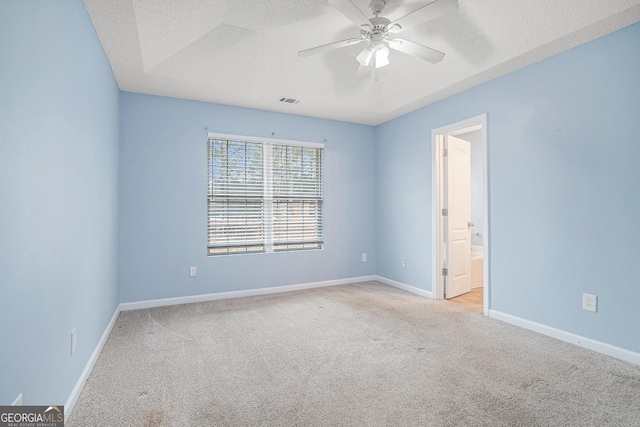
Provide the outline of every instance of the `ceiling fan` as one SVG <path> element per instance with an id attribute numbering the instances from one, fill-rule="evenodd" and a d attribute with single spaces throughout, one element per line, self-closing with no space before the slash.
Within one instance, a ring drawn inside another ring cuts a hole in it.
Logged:
<path id="1" fill-rule="evenodd" d="M 362 76 L 369 73 L 372 68 L 376 69 L 389 64 L 389 48 L 414 56 L 422 60 L 435 64 L 444 58 L 444 53 L 411 41 L 396 37 L 395 34 L 418 24 L 434 19 L 447 13 L 458 7 L 458 0 L 435 0 L 424 6 L 392 22 L 387 18 L 380 16 L 386 5 L 388 0 L 370 0 L 369 8 L 374 16 L 369 19 L 349 0 L 328 0 L 329 3 L 357 25 L 361 33 L 361 37 L 343 40 L 300 51 L 298 54 L 301 58 L 332 50 L 366 42 L 367 46 L 356 58 L 360 64 L 358 75 Z"/>

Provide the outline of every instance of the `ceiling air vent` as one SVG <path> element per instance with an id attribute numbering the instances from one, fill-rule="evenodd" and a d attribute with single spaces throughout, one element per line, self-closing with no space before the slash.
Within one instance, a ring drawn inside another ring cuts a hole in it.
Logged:
<path id="1" fill-rule="evenodd" d="M 300 103 L 300 100 L 298 100 L 290 98 L 283 97 L 278 101 L 285 103 L 293 104 L 297 104 Z"/>

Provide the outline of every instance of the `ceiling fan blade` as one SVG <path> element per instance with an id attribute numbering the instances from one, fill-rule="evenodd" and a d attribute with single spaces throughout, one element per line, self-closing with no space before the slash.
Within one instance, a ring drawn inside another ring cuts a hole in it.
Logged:
<path id="1" fill-rule="evenodd" d="M 371 22 L 369 20 L 350 0 L 328 0 L 328 3 L 337 9 L 344 15 L 352 21 L 359 27 L 362 29 L 372 28 Z"/>
<path id="2" fill-rule="evenodd" d="M 390 31 L 395 32 L 429 21 L 445 14 L 457 8 L 458 6 L 458 0 L 436 0 L 400 18 L 389 25 Z"/>
<path id="3" fill-rule="evenodd" d="M 389 47 L 404 53 L 411 55 L 428 62 L 434 64 L 442 60 L 445 55 L 444 53 L 417 43 L 398 38 L 388 40 Z"/>
<path id="4" fill-rule="evenodd" d="M 304 50 L 297 53 L 301 57 L 305 57 L 332 50 L 357 44 L 366 40 L 361 38 L 360 39 L 352 38 L 354 39 L 349 39 L 335 42 L 327 44 Z"/>

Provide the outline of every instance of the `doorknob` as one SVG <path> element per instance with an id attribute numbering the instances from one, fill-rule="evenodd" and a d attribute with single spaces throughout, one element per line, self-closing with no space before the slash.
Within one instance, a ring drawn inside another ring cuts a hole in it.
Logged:
<path id="1" fill-rule="evenodd" d="M 473 222 L 469 221 L 468 223 L 468 227 L 473 227 L 475 224 Z"/>

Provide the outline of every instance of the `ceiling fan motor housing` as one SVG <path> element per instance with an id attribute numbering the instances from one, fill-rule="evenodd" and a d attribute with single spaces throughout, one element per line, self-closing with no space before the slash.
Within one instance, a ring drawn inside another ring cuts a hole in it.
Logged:
<path id="1" fill-rule="evenodd" d="M 388 25 L 392 22 L 388 19 L 383 17 L 375 17 L 370 19 L 371 24 L 373 25 L 373 29 L 370 31 L 373 33 L 382 33 L 386 32 Z"/>
<path id="2" fill-rule="evenodd" d="M 382 17 L 376 17 L 369 19 L 373 27 L 371 30 L 367 31 L 363 30 L 362 33 L 362 37 L 369 40 L 374 41 L 379 41 L 383 39 L 387 35 L 388 31 L 388 27 L 391 22 L 389 19 Z"/>

